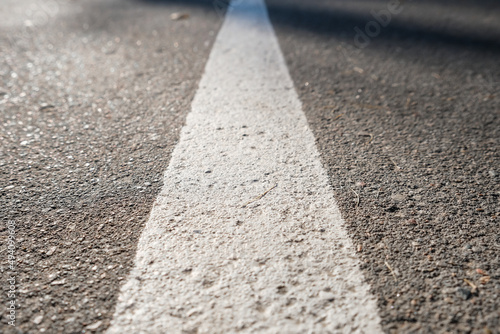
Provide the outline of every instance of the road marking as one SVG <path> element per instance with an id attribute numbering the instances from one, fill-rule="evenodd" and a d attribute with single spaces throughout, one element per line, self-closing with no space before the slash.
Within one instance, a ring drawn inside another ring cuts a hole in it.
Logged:
<path id="1" fill-rule="evenodd" d="M 343 332 L 381 333 L 375 299 L 369 293 L 369 286 L 364 282 L 352 244 L 347 234 L 312 135 L 302 110 L 262 0 L 241 0 L 228 13 L 216 40 L 184 127 L 164 177 L 164 186 L 156 201 L 139 242 L 134 268 L 122 289 L 109 333 L 164 333 L 169 332 L 218 333 L 259 331 L 268 333 Z"/>

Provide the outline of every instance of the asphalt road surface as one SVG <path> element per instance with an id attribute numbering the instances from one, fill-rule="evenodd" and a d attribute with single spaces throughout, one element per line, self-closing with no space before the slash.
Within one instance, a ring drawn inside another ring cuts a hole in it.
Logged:
<path id="1" fill-rule="evenodd" d="M 298 98 L 313 138 L 333 193 L 332 208 L 338 205 L 357 266 L 375 301 L 382 330 L 388 333 L 500 333 L 500 118 L 500 5 L 495 1 L 415 1 L 266 0 L 269 16 Z M 141 234 L 164 184 L 174 148 L 182 142 L 181 133 L 224 18 L 227 1 L 55 0 L 51 1 L 3 0 L 0 7 L 0 257 L 1 296 L 0 333 L 104 333 L 111 325 L 122 288 L 139 262 L 135 260 Z M 276 286 L 278 298 L 293 297 L 294 289 L 309 288 L 315 282 L 297 280 L 296 286 Z M 318 334 L 356 331 L 347 325 L 334 327 L 327 323 Z M 292 244 L 300 250 L 303 240 L 320 240 L 312 230 Z M 208 322 L 190 332 L 222 332 Z M 164 317 L 180 317 L 181 324 L 197 313 L 181 313 Z M 277 186 L 252 203 L 277 195 Z M 317 316 L 304 307 L 305 318 L 299 325 Z M 262 327 L 259 331 L 272 333 L 279 330 Z M 241 332 L 258 331 L 241 325 Z M 173 334 L 186 328 L 172 327 Z M 9 324 L 15 314 L 15 327 Z"/>

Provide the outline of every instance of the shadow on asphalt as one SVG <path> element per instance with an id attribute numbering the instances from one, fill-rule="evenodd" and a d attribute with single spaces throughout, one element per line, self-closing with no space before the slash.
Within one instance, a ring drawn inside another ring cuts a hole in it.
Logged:
<path id="1" fill-rule="evenodd" d="M 399 14 L 391 14 L 391 19 L 382 22 L 386 26 L 378 24 L 379 32 L 371 25 L 373 37 L 367 35 L 366 25 L 371 21 L 377 21 L 372 13 L 387 12 L 391 0 L 356 0 L 352 1 L 340 0 L 313 0 L 304 2 L 285 0 L 266 0 L 267 6 L 274 25 L 281 25 L 291 29 L 307 31 L 336 38 L 360 48 L 377 46 L 377 42 L 389 41 L 405 49 L 417 41 L 432 47 L 457 47 L 463 49 L 500 52 L 500 6 L 497 1 L 489 0 L 466 1 L 462 0 L 409 1 L 400 1 Z M 139 2 L 162 6 L 172 4 L 208 7 L 216 12 L 222 17 L 230 0 L 135 0 Z M 359 30 L 365 35 L 356 39 Z M 447 15 L 441 20 L 442 14 Z M 369 44 L 365 42 L 368 36 Z"/>

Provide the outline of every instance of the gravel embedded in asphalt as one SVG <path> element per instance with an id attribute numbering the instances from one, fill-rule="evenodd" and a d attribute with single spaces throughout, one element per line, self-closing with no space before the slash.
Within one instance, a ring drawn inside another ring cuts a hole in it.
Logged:
<path id="1" fill-rule="evenodd" d="M 369 9 L 384 10 L 388 3 L 379 1 L 369 4 L 318 0 L 309 2 L 268 0 L 270 14 L 307 117 L 314 133 L 344 218 L 362 260 L 364 274 L 378 300 L 383 327 L 388 333 L 487 332 L 497 333 L 500 326 L 500 250 L 499 204 L 500 78 L 500 10 L 493 2 L 439 1 L 407 4 L 399 17 L 394 17 L 390 24 L 364 48 L 356 48 L 354 26 L 362 27 L 372 19 Z"/>
<path id="2" fill-rule="evenodd" d="M 0 195 L 1 239 L 7 236 L 7 220 L 15 221 L 18 293 L 17 328 L 7 327 L 6 312 L 1 313 L 1 332 L 36 333 L 75 333 L 83 330 L 102 332 L 108 325 L 113 313 L 118 290 L 130 269 L 140 233 L 162 184 L 162 178 L 200 78 L 214 38 L 221 22 L 213 9 L 175 4 L 109 0 L 60 3 L 62 7 L 49 13 L 50 21 L 39 21 L 22 11 L 0 28 L 0 110 L 1 114 Z M 170 15 L 177 12 L 189 13 L 189 19 L 171 20 Z M 6 278 L 6 263 L 2 262 L 2 283 Z M 27 8 L 37 8 L 40 2 L 22 4 Z M 7 304 L 7 295 L 2 293 L 0 300 L 2 305 Z M 26 26 L 25 21 L 31 18 L 36 26 Z"/>
<path id="3" fill-rule="evenodd" d="M 343 215 L 361 261 L 363 272 L 377 299 L 383 327 L 389 333 L 438 332 L 499 333 L 500 324 L 499 153 L 500 14 L 497 2 L 488 0 L 401 1 L 405 7 L 377 32 L 367 33 L 366 24 L 376 20 L 370 10 L 388 10 L 389 1 L 267 0 L 271 18 Z M 0 141 L 0 239 L 8 237 L 7 221 L 16 222 L 18 299 L 17 328 L 7 328 L 6 332 L 31 333 L 102 332 L 109 326 L 119 288 L 129 272 L 140 233 L 160 188 L 162 178 L 222 19 L 213 4 L 225 5 L 228 1 L 145 1 L 119 0 L 47 1 L 48 7 L 31 0 L 9 1 L 0 11 Z M 2 259 L 0 278 L 5 282 L 6 262 Z M 368 37 L 356 38 L 356 26 Z M 7 323 L 6 313 L 0 313 L 2 326 Z M 7 294 L 1 294 L 0 303 L 7 303 Z"/>

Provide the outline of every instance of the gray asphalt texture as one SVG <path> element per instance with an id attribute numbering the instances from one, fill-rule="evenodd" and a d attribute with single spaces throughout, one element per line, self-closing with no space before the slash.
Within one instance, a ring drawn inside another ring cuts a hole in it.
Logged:
<path id="1" fill-rule="evenodd" d="M 34 21 L 35 26 L 26 28 L 24 22 L 31 17 L 23 17 L 0 31 L 0 106 L 1 120 L 0 193 L 1 240 L 7 237 L 7 220 L 14 221 L 16 225 L 18 302 L 17 325 L 14 329 L 7 325 L 7 293 L 1 293 L 0 300 L 2 306 L 0 333 L 63 333 L 102 332 L 108 325 L 113 313 L 118 291 L 132 265 L 138 238 L 162 183 L 163 172 L 167 168 L 171 151 L 175 145 L 221 20 L 212 8 L 111 0 L 62 3 L 56 13 L 48 12 L 49 20 Z M 2 292 L 6 289 L 7 262 L 6 243 L 2 242 Z M 189 18 L 177 21 L 171 20 L 170 15 L 177 12 L 190 14 Z"/>
<path id="2" fill-rule="evenodd" d="M 362 269 L 378 301 L 383 328 L 389 333 L 500 333 L 500 232 L 499 220 L 500 170 L 500 6 L 496 2 L 476 1 L 437 1 L 407 2 L 400 13 L 364 48 L 356 47 L 354 26 L 364 29 L 366 23 L 373 20 L 369 10 L 387 10 L 387 1 L 290 1 L 268 0 L 272 20 L 305 111 L 314 133 L 344 218 L 363 263 Z"/>
<path id="3" fill-rule="evenodd" d="M 361 48 L 355 41 L 355 27 L 361 28 L 374 19 L 369 10 L 387 10 L 388 1 L 267 0 L 270 16 L 329 176 L 339 205 L 363 265 L 362 270 L 377 299 L 384 330 L 389 333 L 500 333 L 500 186 L 500 120 L 500 7 L 496 1 L 405 1 L 403 10 Z M 210 0 L 172 1 L 93 0 L 65 1 L 40 9 L 33 0 L 6 1 L 0 13 L 0 240 L 7 239 L 7 221 L 16 222 L 18 302 L 16 329 L 7 326 L 6 311 L 0 314 L 0 331 L 8 333 L 104 333 L 112 317 L 118 292 L 131 267 L 138 238 L 161 186 L 162 178 L 222 19 Z M 0 263 L 1 305 L 7 305 L 7 257 L 3 241 Z M 189 13 L 187 19 L 171 20 L 171 13 Z"/>

